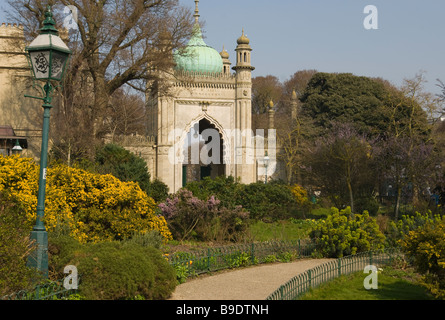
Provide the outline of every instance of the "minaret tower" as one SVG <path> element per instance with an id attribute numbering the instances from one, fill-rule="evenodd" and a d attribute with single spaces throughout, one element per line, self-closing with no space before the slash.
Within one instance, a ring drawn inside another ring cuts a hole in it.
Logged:
<path id="1" fill-rule="evenodd" d="M 199 16 L 200 18 L 199 9 L 199 0 L 195 0 L 195 13 L 194 11 L 195 24 L 199 24 Z"/>
<path id="2" fill-rule="evenodd" d="M 250 45 L 250 41 L 245 34 L 243 29 L 242 36 L 237 40 L 236 57 L 236 65 L 232 68 L 236 73 L 236 100 L 235 115 L 236 127 L 242 135 L 236 137 L 235 157 L 236 165 L 236 176 L 241 178 L 242 183 L 256 180 L 256 175 L 254 163 L 254 146 L 250 135 L 252 132 L 252 104 L 251 100 L 252 96 L 252 72 L 255 68 L 251 64 L 251 55 L 252 49 Z"/>
<path id="3" fill-rule="evenodd" d="M 250 45 L 250 41 L 244 33 L 244 29 L 243 28 L 242 35 L 237 41 L 238 45 L 236 49 L 235 50 L 237 53 L 237 63 L 235 67 L 232 68 L 236 71 L 241 71 L 241 69 L 245 69 L 250 73 L 255 69 L 251 64 L 251 55 L 252 49 Z"/>

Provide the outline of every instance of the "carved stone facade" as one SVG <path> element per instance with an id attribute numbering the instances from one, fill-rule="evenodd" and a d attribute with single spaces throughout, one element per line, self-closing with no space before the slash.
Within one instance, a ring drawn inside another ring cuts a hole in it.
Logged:
<path id="1" fill-rule="evenodd" d="M 199 13 L 198 8 L 199 1 L 195 0 L 196 6 L 195 14 L 197 34 L 191 41 L 195 56 L 193 61 L 184 63 L 180 58 L 175 71 L 166 73 L 162 81 L 169 82 L 170 91 L 168 95 L 162 93 L 154 83 L 147 91 L 148 135 L 156 137 L 156 144 L 145 149 L 146 153 L 140 152 L 147 162 L 153 178 L 159 179 L 168 185 L 172 193 L 191 180 L 198 180 L 206 176 L 230 175 L 240 179 L 242 183 L 251 183 L 265 179 L 266 171 L 264 163 L 265 147 L 269 148 L 268 155 L 271 160 L 268 164 L 269 177 L 276 171 L 276 148 L 263 140 L 264 135 L 257 137 L 252 130 L 252 72 L 255 68 L 251 64 L 252 49 L 249 40 L 243 32 L 241 37 L 237 40 L 235 72 L 230 71 L 231 64 L 229 54 L 224 50 L 220 53 L 221 59 L 220 72 L 213 72 L 218 61 L 209 61 L 208 55 L 209 48 L 202 40 L 198 22 Z M 215 134 L 210 140 L 205 133 L 205 129 L 212 129 Z M 212 72 L 202 72 L 205 67 L 204 62 L 211 65 Z M 210 148 L 212 161 L 203 161 L 202 156 L 207 157 Z M 134 146 L 124 145 L 128 150 L 137 151 Z M 194 67 L 193 62 L 200 65 Z"/>
<path id="2" fill-rule="evenodd" d="M 41 134 L 41 108 L 36 103 L 25 98 L 23 95 L 33 93 L 29 90 L 32 84 L 31 75 L 25 53 L 25 40 L 22 26 L 3 23 L 0 27 L 0 126 L 10 126 L 17 136 L 21 137 L 21 144 L 24 149 L 23 155 L 34 157 L 39 154 Z"/>

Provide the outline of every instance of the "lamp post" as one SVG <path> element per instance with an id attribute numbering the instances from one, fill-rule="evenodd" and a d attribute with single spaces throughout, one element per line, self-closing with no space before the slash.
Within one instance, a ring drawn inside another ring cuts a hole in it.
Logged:
<path id="1" fill-rule="evenodd" d="M 265 173 L 265 184 L 269 183 L 268 182 L 267 172 L 270 160 L 269 155 L 268 157 L 268 153 L 266 150 L 264 159 Z"/>
<path id="2" fill-rule="evenodd" d="M 12 149 L 12 154 L 15 155 L 19 154 L 23 151 L 22 147 L 21 147 L 18 139 L 17 138 L 15 146 Z"/>
<path id="3" fill-rule="evenodd" d="M 37 97 L 26 95 L 24 97 L 43 100 L 43 110 L 44 108 L 40 168 L 37 213 L 36 223 L 31 233 L 31 240 L 35 240 L 37 247 L 28 259 L 28 266 L 37 269 L 46 279 L 48 275 L 48 239 L 46 230 L 43 221 L 45 209 L 46 180 L 47 172 L 48 141 L 51 105 L 54 88 L 52 82 L 61 82 L 63 78 L 67 64 L 68 59 L 71 52 L 67 46 L 58 35 L 58 31 L 55 27 L 55 22 L 49 5 L 45 15 L 45 20 L 39 34 L 26 49 L 28 58 L 32 72 L 33 79 L 42 82 L 44 86 L 37 85 L 42 91 L 44 97 Z"/>

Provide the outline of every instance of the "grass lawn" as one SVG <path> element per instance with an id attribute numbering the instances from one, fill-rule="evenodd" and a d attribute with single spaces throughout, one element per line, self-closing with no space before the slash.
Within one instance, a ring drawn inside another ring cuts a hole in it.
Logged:
<path id="1" fill-rule="evenodd" d="M 253 241 L 287 240 L 295 240 L 307 238 L 311 229 L 313 224 L 312 224 L 311 220 L 301 220 L 291 219 L 286 221 L 280 221 L 272 223 L 267 223 L 260 221 L 256 222 L 250 226 L 249 233 Z"/>
<path id="2" fill-rule="evenodd" d="M 433 296 L 422 286 L 418 282 L 418 275 L 410 271 L 405 271 L 394 269 L 390 267 L 384 267 L 382 272 L 378 272 L 378 289 L 372 290 L 366 290 L 364 287 L 364 280 L 369 275 L 362 272 L 355 273 L 340 277 L 318 287 L 313 289 L 301 298 L 301 300 L 434 300 Z"/>

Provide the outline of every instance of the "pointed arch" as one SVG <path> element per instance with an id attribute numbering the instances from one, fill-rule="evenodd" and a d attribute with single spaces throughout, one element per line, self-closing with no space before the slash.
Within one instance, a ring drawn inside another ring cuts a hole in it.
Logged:
<path id="1" fill-rule="evenodd" d="M 230 138 L 227 134 L 227 132 L 219 122 L 208 114 L 204 112 L 190 122 L 185 128 L 179 142 L 180 150 L 180 154 L 183 155 L 184 151 L 184 145 L 188 134 L 194 126 L 204 119 L 210 122 L 210 124 L 214 126 L 218 131 L 221 136 L 222 143 L 223 147 L 223 164 L 226 165 L 231 163 L 231 143 Z M 182 161 L 185 160 L 181 157 Z"/>

